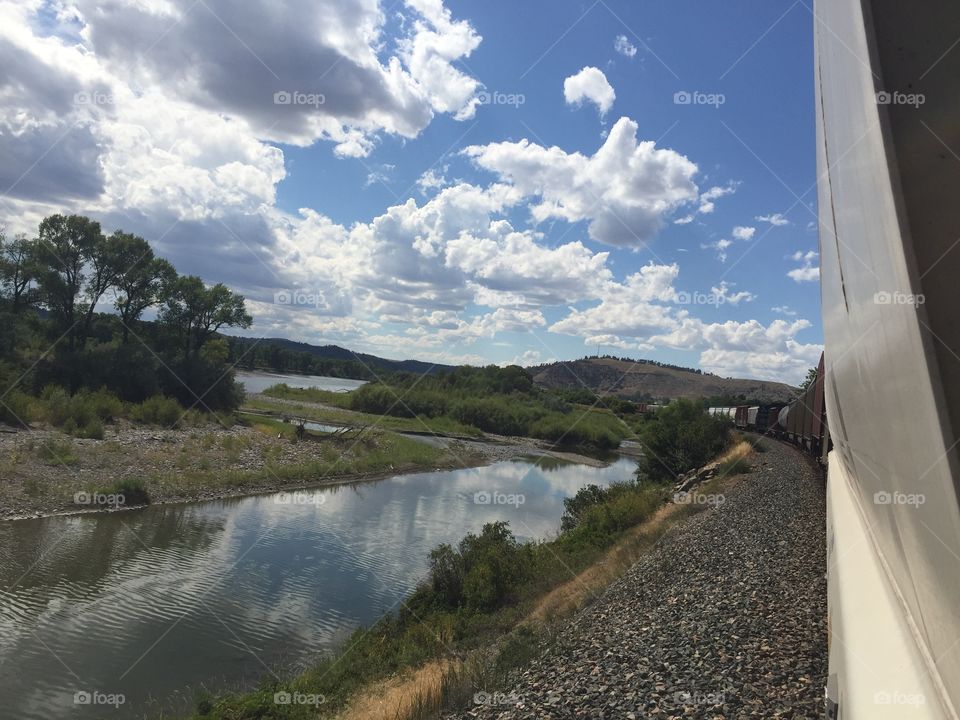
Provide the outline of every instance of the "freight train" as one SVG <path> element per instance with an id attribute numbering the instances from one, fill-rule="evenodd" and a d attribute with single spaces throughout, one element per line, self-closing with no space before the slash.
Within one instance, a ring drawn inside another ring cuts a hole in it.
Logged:
<path id="1" fill-rule="evenodd" d="M 796 444 L 825 464 L 831 447 L 825 404 L 824 359 L 821 355 L 815 380 L 811 382 L 793 402 L 787 405 L 777 404 L 746 405 L 708 408 L 710 415 L 730 418 L 736 427 L 783 439 Z"/>

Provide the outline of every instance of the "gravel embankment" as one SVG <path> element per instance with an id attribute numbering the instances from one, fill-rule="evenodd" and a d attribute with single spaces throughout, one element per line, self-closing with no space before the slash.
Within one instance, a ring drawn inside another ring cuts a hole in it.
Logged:
<path id="1" fill-rule="evenodd" d="M 475 705 L 468 711 L 451 717 L 469 718 L 822 718 L 826 658 L 825 503 L 822 475 L 794 449 L 768 439 L 766 453 L 758 455 L 754 470 L 729 492 L 720 508 L 702 513 L 671 532 L 596 601 L 572 618 L 542 655 L 525 668 L 505 695 L 492 696 L 496 704 Z"/>

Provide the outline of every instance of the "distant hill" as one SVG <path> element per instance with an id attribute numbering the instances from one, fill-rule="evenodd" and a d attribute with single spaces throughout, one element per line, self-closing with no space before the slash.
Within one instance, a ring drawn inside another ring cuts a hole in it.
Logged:
<path id="1" fill-rule="evenodd" d="M 264 347 L 272 345 L 294 352 L 304 352 L 323 359 L 349 361 L 358 361 L 375 371 L 399 371 L 415 373 L 446 372 L 453 370 L 454 366 L 415 360 L 392 360 L 372 355 L 352 351 L 336 345 L 328 345 L 318 346 L 282 338 L 266 338 L 259 341 L 251 338 L 236 338 L 242 342 L 257 343 Z"/>
<path id="2" fill-rule="evenodd" d="M 580 389 L 585 385 L 591 390 L 600 394 L 647 401 L 666 398 L 698 398 L 724 396 L 771 402 L 785 402 L 797 397 L 798 389 L 783 383 L 758 380 L 725 378 L 691 369 L 640 361 L 607 357 L 593 357 L 565 362 L 560 362 L 528 368 L 536 383 L 544 387 Z"/>

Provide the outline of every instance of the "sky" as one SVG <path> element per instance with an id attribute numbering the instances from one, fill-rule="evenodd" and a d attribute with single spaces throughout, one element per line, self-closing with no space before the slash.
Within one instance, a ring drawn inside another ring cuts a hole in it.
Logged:
<path id="1" fill-rule="evenodd" d="M 342 346 L 383 356 L 453 363 L 530 365 L 600 353 L 663 361 L 728 376 L 799 382 L 821 354 L 811 11 L 806 0 L 764 2 L 473 0 L 79 0 L 72 2 L 0 2 L 0 220 L 8 232 L 35 234 L 40 219 L 57 211 L 90 215 L 105 228 L 141 234 L 182 273 L 225 284 L 245 295 L 255 325 L 243 334 Z"/>

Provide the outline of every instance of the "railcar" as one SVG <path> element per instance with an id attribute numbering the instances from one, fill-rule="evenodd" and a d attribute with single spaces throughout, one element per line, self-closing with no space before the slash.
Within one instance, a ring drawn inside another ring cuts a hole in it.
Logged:
<path id="1" fill-rule="evenodd" d="M 944 0 L 910 3 L 894 0 L 815 0 L 814 7 L 819 236 L 825 364 L 821 375 L 830 439 L 827 487 L 827 529 L 829 637 L 827 716 L 846 720 L 939 719 L 960 717 L 960 431 L 960 330 L 955 283 L 960 274 L 960 106 L 956 87 L 960 71 L 960 3 Z M 810 436 L 816 433 L 817 407 L 811 407 Z"/>

